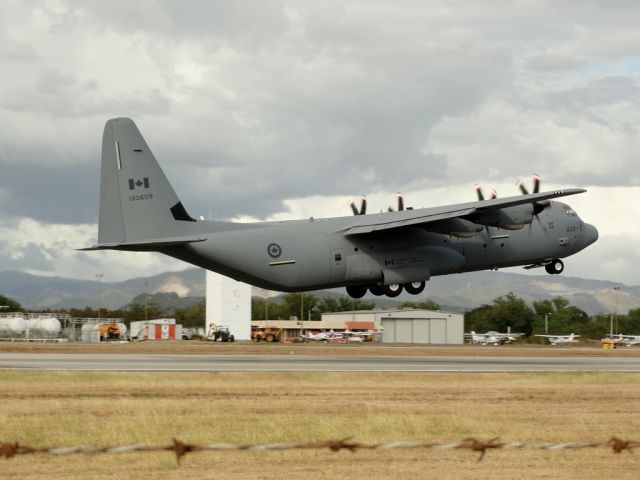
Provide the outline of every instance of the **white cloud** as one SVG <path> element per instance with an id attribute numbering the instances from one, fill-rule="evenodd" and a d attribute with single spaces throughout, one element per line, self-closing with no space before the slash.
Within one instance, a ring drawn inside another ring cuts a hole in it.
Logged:
<path id="1" fill-rule="evenodd" d="M 186 264 L 158 254 L 125 252 L 101 251 L 85 252 L 76 250 L 96 243 L 97 225 L 83 225 L 49 224 L 29 219 L 6 218 L 0 221 L 0 264 L 3 270 L 17 269 L 33 274 L 84 279 L 94 279 L 96 275 L 103 274 L 103 281 L 117 281 L 140 276 L 146 276 L 170 270 L 179 270 L 187 268 Z"/>

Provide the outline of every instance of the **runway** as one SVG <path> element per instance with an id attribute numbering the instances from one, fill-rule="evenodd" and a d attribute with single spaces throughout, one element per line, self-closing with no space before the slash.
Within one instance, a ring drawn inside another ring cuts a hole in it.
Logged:
<path id="1" fill-rule="evenodd" d="M 59 354 L 0 353 L 0 369 L 23 370 L 74 371 L 146 371 L 227 372 L 543 372 L 556 371 L 577 372 L 581 371 L 640 372 L 640 358 L 564 357 L 463 357 L 347 355 L 165 355 Z"/>

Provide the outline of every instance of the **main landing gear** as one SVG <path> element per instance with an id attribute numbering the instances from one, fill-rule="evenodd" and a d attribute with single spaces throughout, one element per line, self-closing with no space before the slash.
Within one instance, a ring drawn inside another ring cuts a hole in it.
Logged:
<path id="1" fill-rule="evenodd" d="M 363 297 L 368 289 L 374 296 L 380 296 L 384 295 L 391 298 L 397 297 L 404 289 L 408 294 L 416 295 L 422 292 L 425 288 L 425 281 L 420 282 L 414 282 L 402 284 L 381 285 L 368 286 L 347 286 L 346 290 L 350 297 L 358 299 Z"/>
<path id="2" fill-rule="evenodd" d="M 545 265 L 545 270 L 550 274 L 559 274 L 563 272 L 564 268 L 564 264 L 560 259 L 556 259 Z"/>

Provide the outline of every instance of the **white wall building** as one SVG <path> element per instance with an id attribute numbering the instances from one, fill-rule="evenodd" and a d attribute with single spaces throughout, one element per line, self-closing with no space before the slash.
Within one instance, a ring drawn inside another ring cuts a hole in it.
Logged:
<path id="1" fill-rule="evenodd" d="M 206 271 L 206 328 L 204 332 L 208 333 L 211 324 L 228 326 L 230 331 L 234 336 L 236 340 L 249 340 L 251 336 L 251 286 L 210 271 Z"/>

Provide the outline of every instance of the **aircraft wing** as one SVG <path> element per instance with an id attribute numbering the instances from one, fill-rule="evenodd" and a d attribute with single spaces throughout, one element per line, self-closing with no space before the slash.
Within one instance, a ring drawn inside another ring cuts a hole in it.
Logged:
<path id="1" fill-rule="evenodd" d="M 549 335 L 537 334 L 533 336 L 539 337 L 550 338 L 565 339 L 574 338 L 578 338 L 581 336 L 572 334 L 568 335 Z"/>
<path id="2" fill-rule="evenodd" d="M 574 188 L 568 189 L 500 198 L 423 209 L 405 210 L 397 212 L 357 216 L 353 218 L 360 224 L 348 228 L 343 231 L 344 235 L 359 235 L 411 226 L 418 226 L 448 221 L 458 218 L 463 219 L 468 215 L 511 207 L 515 206 L 540 202 L 560 197 L 584 193 L 586 189 Z"/>

